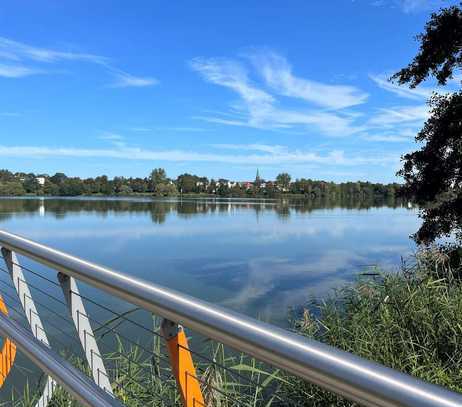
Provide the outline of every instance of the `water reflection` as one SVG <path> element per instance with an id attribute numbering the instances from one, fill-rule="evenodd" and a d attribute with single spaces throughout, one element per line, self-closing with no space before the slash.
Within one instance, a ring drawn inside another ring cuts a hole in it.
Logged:
<path id="1" fill-rule="evenodd" d="M 252 200 L 230 199 L 167 199 L 117 198 L 39 198 L 0 198 L 0 220 L 22 215 L 29 216 L 40 216 L 51 215 L 58 219 L 63 219 L 67 216 L 82 213 L 92 214 L 105 217 L 112 213 L 149 213 L 154 223 L 162 224 L 171 213 L 175 213 L 178 217 L 185 218 L 202 214 L 217 213 L 231 213 L 236 210 L 245 209 L 254 211 L 257 216 L 263 212 L 270 211 L 275 213 L 282 219 L 290 217 L 292 213 L 309 213 L 318 209 L 333 209 L 338 208 L 364 210 L 386 206 L 392 208 L 403 207 L 403 202 L 392 197 L 386 200 L 380 198 L 374 199 L 334 199 L 330 198 L 307 200 Z"/>
<path id="2" fill-rule="evenodd" d="M 200 200 L 102 199 L 0 199 L 0 228 L 31 237 L 44 243 L 120 270 L 238 310 L 283 325 L 286 320 L 288 307 L 304 303 L 311 296 L 325 296 L 333 288 L 352 280 L 356 274 L 372 264 L 378 264 L 385 268 L 396 268 L 402 256 L 412 252 L 413 246 L 408 236 L 417 229 L 419 221 L 415 213 L 402 207 L 400 202 L 315 200 L 311 201 L 231 200 L 204 199 Z"/>

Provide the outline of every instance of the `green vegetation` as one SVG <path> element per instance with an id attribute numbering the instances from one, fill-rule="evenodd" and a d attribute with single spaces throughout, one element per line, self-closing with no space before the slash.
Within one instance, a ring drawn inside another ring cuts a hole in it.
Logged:
<path id="1" fill-rule="evenodd" d="M 423 250 L 417 254 L 414 264 L 404 265 L 400 273 L 370 273 L 360 278 L 355 285 L 339 290 L 332 298 L 319 304 L 309 306 L 295 321 L 295 328 L 302 334 L 379 363 L 462 393 L 462 341 L 462 248 L 443 247 Z M 355 404 L 299 380 L 289 379 L 296 385 L 289 389 L 292 402 L 308 406 L 350 406 Z"/>
<path id="2" fill-rule="evenodd" d="M 232 181 L 225 179 L 216 180 L 189 174 L 181 174 L 174 180 L 167 177 L 166 171 L 160 167 L 152 171 L 149 177 L 143 178 L 134 178 L 116 177 L 111 180 L 105 175 L 94 178 L 81 179 L 77 177 L 68 177 L 62 173 L 58 173 L 52 176 L 41 174 L 12 173 L 7 170 L 0 170 L 0 196 L 17 196 L 21 195 L 48 196 L 125 196 L 137 195 L 158 196 L 175 196 L 180 195 L 249 198 L 259 197 L 270 198 L 277 198 L 283 196 L 289 196 L 307 199 L 358 199 L 362 200 L 381 199 L 389 199 L 398 197 L 400 189 L 400 184 L 384 184 L 365 182 L 355 182 L 335 183 L 301 178 L 291 182 L 291 176 L 287 173 L 282 173 L 277 176 L 275 181 L 265 181 L 258 174 L 254 182 L 242 182 Z"/>
<path id="3" fill-rule="evenodd" d="M 462 237 L 462 90 L 458 91 L 441 95 L 434 94 L 430 100 L 431 114 L 423 128 L 416 136 L 416 141 L 421 145 L 421 149 L 405 155 L 403 168 L 398 174 L 405 178 L 405 191 L 421 207 L 422 225 L 415 235 L 416 242 L 429 243 L 442 236 L 449 236 L 453 233 Z M 454 84 L 462 82 L 456 76 L 462 68 L 462 2 L 459 6 L 447 7 L 432 15 L 425 27 L 425 32 L 417 37 L 420 42 L 420 50 L 408 67 L 403 69 L 392 77 L 400 84 L 409 84 L 413 89 L 429 77 L 433 77 L 441 85 L 445 85 L 450 81 Z"/>

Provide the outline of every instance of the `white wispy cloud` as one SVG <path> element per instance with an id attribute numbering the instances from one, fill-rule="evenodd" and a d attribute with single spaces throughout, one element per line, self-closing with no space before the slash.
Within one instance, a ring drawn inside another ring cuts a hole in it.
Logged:
<path id="1" fill-rule="evenodd" d="M 116 133 L 108 132 L 103 132 L 98 138 L 102 140 L 115 141 L 121 141 L 125 139 L 124 136 L 121 135 Z"/>
<path id="2" fill-rule="evenodd" d="M 372 127 L 387 127 L 405 123 L 405 124 L 414 123 L 417 125 L 421 125 L 429 116 L 429 106 L 425 105 L 419 105 L 415 106 L 403 106 L 388 108 L 383 108 L 379 109 L 377 114 L 368 121 L 368 125 Z"/>
<path id="3" fill-rule="evenodd" d="M 122 149 L 126 148 L 127 144 L 126 145 L 125 137 L 119 134 L 112 132 L 105 131 L 99 136 L 97 137 L 101 140 L 105 141 L 114 146 L 120 149 Z"/>
<path id="4" fill-rule="evenodd" d="M 289 149 L 285 146 L 278 145 L 258 144 L 212 144 L 211 147 L 224 150 L 257 151 L 270 153 L 275 154 L 286 153 Z"/>
<path id="5" fill-rule="evenodd" d="M 262 75 L 267 85 L 268 85 L 279 94 L 285 96 L 299 98 L 317 105 L 331 109 L 341 109 L 365 103 L 368 97 L 368 94 L 353 86 L 327 84 L 316 81 L 295 76 L 292 71 L 292 68 L 287 59 L 276 53 L 271 51 L 252 53 L 250 57 L 259 73 Z"/>
<path id="6" fill-rule="evenodd" d="M 14 60 L 14 61 L 31 60 L 38 62 L 49 63 L 65 60 L 75 60 L 86 61 L 101 64 L 109 63 L 109 59 L 98 55 L 77 52 L 65 51 L 58 51 L 50 49 L 32 46 L 27 44 L 9 39 L 4 37 L 0 37 L 0 58 Z"/>
<path id="7" fill-rule="evenodd" d="M 204 116 L 192 116 L 193 119 L 196 119 L 204 121 L 210 123 L 220 124 L 232 126 L 249 127 L 262 127 L 264 126 L 259 126 L 253 125 L 247 121 L 243 120 L 239 120 L 227 119 L 218 117 Z M 281 127 L 283 126 L 278 126 Z"/>
<path id="8" fill-rule="evenodd" d="M 172 132 L 177 133 L 175 132 L 184 133 L 200 133 L 209 131 L 210 130 L 202 127 L 175 126 L 154 126 L 152 127 L 131 127 L 126 130 L 133 132 L 139 133 L 158 132 Z"/>
<path id="9" fill-rule="evenodd" d="M 129 128 L 130 131 L 137 132 L 148 132 L 152 131 L 152 129 L 147 127 L 133 127 Z"/>
<path id="10" fill-rule="evenodd" d="M 231 60 L 211 58 L 209 59 L 197 58 L 191 61 L 192 68 L 198 72 L 208 81 L 214 84 L 226 87 L 236 92 L 242 99 L 249 114 L 249 124 L 258 127 L 262 127 L 266 123 L 268 116 L 273 110 L 274 97 L 253 85 L 249 79 L 246 71 L 242 65 L 237 62 Z"/>
<path id="11" fill-rule="evenodd" d="M 159 131 L 180 132 L 184 132 L 189 133 L 189 132 L 193 133 L 200 132 L 204 132 L 208 131 L 208 129 L 201 127 L 195 127 L 179 126 L 177 127 L 173 126 L 171 127 L 155 127 L 154 130 Z"/>
<path id="12" fill-rule="evenodd" d="M 169 127 L 167 128 L 163 128 L 164 129 L 163 130 L 167 130 L 177 132 L 204 132 L 209 130 L 201 127 Z M 161 129 L 159 130 L 162 130 L 162 128 Z"/>
<path id="13" fill-rule="evenodd" d="M 401 143 L 407 143 L 412 142 L 418 132 L 422 127 L 425 121 L 429 116 L 429 105 L 397 106 L 387 108 L 379 108 L 367 121 L 364 126 L 364 130 L 358 135 L 364 140 L 374 142 Z"/>
<path id="14" fill-rule="evenodd" d="M 394 143 L 407 143 L 412 142 L 415 137 L 417 133 L 417 129 L 405 128 L 404 129 L 388 130 L 381 132 L 380 131 L 373 134 L 363 134 L 362 139 L 369 141 L 379 142 Z"/>
<path id="15" fill-rule="evenodd" d="M 116 81 L 111 85 L 114 87 L 138 87 L 151 86 L 158 83 L 157 79 L 150 77 L 139 77 L 125 72 L 114 66 L 109 58 L 103 56 L 87 53 L 71 51 L 61 51 L 48 48 L 38 47 L 9 39 L 4 37 L 0 37 L 0 77 L 11 78 L 17 78 L 39 74 L 49 73 L 46 69 L 42 69 L 44 64 L 54 64 L 65 61 L 77 61 L 90 63 L 98 65 L 102 67 L 108 72 L 115 77 Z"/>
<path id="16" fill-rule="evenodd" d="M 298 127 L 315 127 L 325 134 L 336 136 L 350 135 L 359 130 L 354 123 L 358 116 L 345 112 L 336 112 L 321 110 L 317 107 L 302 107 L 298 109 L 280 107 L 280 103 L 275 96 L 258 86 L 250 80 L 247 70 L 243 64 L 234 60 L 219 58 L 197 58 L 191 61 L 191 67 L 201 75 L 208 82 L 230 89 L 239 96 L 239 100 L 231 104 L 231 108 L 225 115 L 201 116 L 195 117 L 214 123 L 235 126 L 244 126 L 265 129 L 290 129 Z M 346 96 L 340 105 L 345 106 L 346 102 Z M 351 99 L 349 103 L 353 103 Z"/>
<path id="17" fill-rule="evenodd" d="M 0 77 L 11 78 L 19 78 L 34 75 L 41 73 L 44 73 L 44 71 L 37 69 L 15 64 L 16 65 L 6 64 L 0 63 Z"/>
<path id="18" fill-rule="evenodd" d="M 443 1 L 435 0 L 395 0 L 405 13 L 412 13 L 426 10 L 437 7 L 439 5 L 443 5 L 444 3 Z"/>
<path id="19" fill-rule="evenodd" d="M 388 82 L 385 75 L 370 75 L 370 79 L 380 88 L 400 97 L 415 101 L 414 105 L 396 105 L 388 107 L 363 108 L 364 103 L 368 100 L 368 95 L 357 88 L 349 86 L 325 84 L 295 76 L 288 61 L 273 51 L 265 50 L 245 55 L 254 63 L 249 65 L 237 59 L 215 58 L 196 58 L 191 63 L 192 68 L 196 71 L 208 82 L 231 90 L 239 99 L 229 102 L 227 110 L 210 111 L 204 115 L 194 117 L 208 122 L 229 126 L 250 127 L 275 131 L 306 134 L 312 131 L 329 136 L 355 136 L 362 140 L 372 142 L 409 143 L 429 116 L 429 107 L 424 103 L 437 88 L 423 87 L 412 89 Z M 262 78 L 262 83 L 252 78 L 252 73 Z M 280 96 L 292 98 L 289 102 Z M 248 145 L 253 148 L 257 145 Z"/>
<path id="20" fill-rule="evenodd" d="M 217 154 L 203 153 L 180 150 L 152 150 L 122 145 L 117 148 L 98 149 L 82 148 L 29 146 L 10 146 L 0 145 L 0 156 L 6 157 L 39 158 L 109 158 L 125 160 L 135 160 L 181 162 L 209 162 L 227 164 L 250 165 L 316 164 L 326 166 L 386 165 L 400 160 L 394 155 L 387 156 L 382 154 L 374 156 L 370 154 L 364 155 L 346 156 L 342 150 L 332 150 L 321 154 L 317 152 L 287 149 L 283 151 L 276 150 L 270 153 L 256 154 Z"/>
<path id="21" fill-rule="evenodd" d="M 156 79 L 151 77 L 137 77 L 127 73 L 120 73 L 120 72 L 116 74 L 116 81 L 110 86 L 115 87 L 144 87 L 157 85 L 160 82 Z"/>
<path id="22" fill-rule="evenodd" d="M 440 6 L 444 6 L 445 2 L 441 0 L 372 0 L 371 5 L 378 7 L 389 7 L 398 8 L 404 12 L 409 14 L 414 13 L 425 11 L 430 9 L 434 9 Z"/>
<path id="23" fill-rule="evenodd" d="M 422 87 L 422 86 L 412 89 L 406 86 L 402 86 L 395 83 L 389 81 L 385 75 L 369 75 L 369 78 L 374 82 L 381 88 L 385 90 L 393 93 L 401 97 L 414 100 L 419 100 L 428 99 L 436 89 L 434 88 Z"/>

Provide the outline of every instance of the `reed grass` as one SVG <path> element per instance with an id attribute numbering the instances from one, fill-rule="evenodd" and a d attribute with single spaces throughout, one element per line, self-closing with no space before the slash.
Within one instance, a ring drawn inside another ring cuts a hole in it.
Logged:
<path id="1" fill-rule="evenodd" d="M 339 290 L 327 300 L 305 308 L 301 316 L 295 319 L 295 329 L 300 333 L 336 347 L 458 392 L 462 392 L 462 281 L 461 250 L 447 245 L 421 250 L 411 264 L 403 263 L 400 273 L 383 273 L 378 270 L 365 276 L 360 276 L 354 285 Z M 355 406 L 356 404 L 324 391 L 317 387 L 293 378 L 288 379 L 297 386 L 290 388 L 290 399 L 295 405 L 318 406 Z"/>

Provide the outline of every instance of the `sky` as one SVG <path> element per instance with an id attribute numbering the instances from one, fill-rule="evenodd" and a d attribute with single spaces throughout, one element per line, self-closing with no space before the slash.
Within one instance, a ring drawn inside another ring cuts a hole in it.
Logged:
<path id="1" fill-rule="evenodd" d="M 186 172 L 213 178 L 252 180 L 258 168 L 263 179 L 274 179 L 279 172 L 289 172 L 293 177 L 343 181 L 395 182 L 401 155 L 416 148 L 414 137 L 428 115 L 427 97 L 436 89 L 433 83 L 426 83 L 413 90 L 388 82 L 388 77 L 411 61 L 418 48 L 415 36 L 422 30 L 431 12 L 457 2 L 433 0 L 356 0 L 308 1 L 304 0 L 166 1 L 81 0 L 77 1 L 44 0 L 39 2 L 5 1 L 0 6 L 0 167 L 16 171 L 53 174 L 60 171 L 72 176 L 147 176 L 153 168 L 164 167 L 171 178 Z M 458 86 L 456 78 L 449 86 Z"/>

